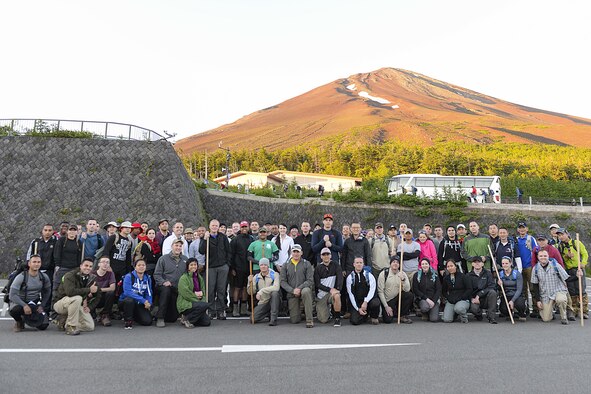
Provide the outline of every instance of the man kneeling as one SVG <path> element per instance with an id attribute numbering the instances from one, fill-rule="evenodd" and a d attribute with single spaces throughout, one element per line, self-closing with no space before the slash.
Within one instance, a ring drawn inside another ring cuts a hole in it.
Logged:
<path id="1" fill-rule="evenodd" d="M 261 258 L 258 263 L 260 268 L 260 272 L 253 276 L 248 276 L 247 292 L 249 295 L 253 294 L 253 286 L 255 297 L 258 303 L 254 309 L 254 321 L 259 322 L 268 317 L 270 318 L 269 326 L 276 326 L 280 300 L 280 275 L 269 268 L 269 259 L 265 258 Z"/>
<path id="2" fill-rule="evenodd" d="M 56 293 L 56 301 L 53 308 L 58 314 L 58 326 L 61 330 L 63 326 L 67 335 L 78 335 L 82 331 L 94 331 L 94 321 L 90 313 L 96 306 L 100 300 L 101 293 L 98 287 L 95 283 L 95 278 L 91 273 L 94 262 L 91 258 L 85 258 L 82 262 L 79 267 L 67 273 L 63 276 Z"/>
<path id="3" fill-rule="evenodd" d="M 315 287 L 317 291 L 316 307 L 318 320 L 322 323 L 327 323 L 329 319 L 330 305 L 332 305 L 334 312 L 334 327 L 341 327 L 341 297 L 340 290 L 342 287 L 343 277 L 340 265 L 331 260 L 332 252 L 328 247 L 321 250 L 321 262 L 315 269 L 314 275 Z"/>
<path id="4" fill-rule="evenodd" d="M 408 317 L 410 309 L 412 305 L 414 297 L 410 290 L 411 288 L 407 273 L 400 271 L 400 256 L 395 255 L 391 257 L 390 267 L 383 270 L 378 276 L 377 287 L 378 295 L 382 305 L 382 312 L 383 322 L 387 324 L 392 323 L 394 316 L 398 315 L 399 294 L 402 294 L 401 305 L 401 322 L 407 324 L 412 323 L 412 320 Z M 402 293 L 399 292 L 402 285 Z"/>

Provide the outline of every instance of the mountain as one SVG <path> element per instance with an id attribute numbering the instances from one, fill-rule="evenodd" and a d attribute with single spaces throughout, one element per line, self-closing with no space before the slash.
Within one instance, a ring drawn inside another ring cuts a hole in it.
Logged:
<path id="1" fill-rule="evenodd" d="M 591 147 L 591 120 L 529 107 L 508 102 L 406 70 L 391 68 L 383 68 L 373 72 L 357 74 L 324 85 L 274 106 L 260 110 L 229 124 L 179 140 L 176 144 L 176 149 L 184 154 L 216 148 L 219 142 L 233 150 L 242 148 L 251 149 L 264 147 L 269 150 L 281 149 L 297 145 L 330 143 L 332 137 L 355 143 L 379 143 L 393 139 L 430 145 L 445 140 L 465 140 L 476 143 L 488 143 L 500 141 L 550 144 L 564 146 L 572 145 Z"/>

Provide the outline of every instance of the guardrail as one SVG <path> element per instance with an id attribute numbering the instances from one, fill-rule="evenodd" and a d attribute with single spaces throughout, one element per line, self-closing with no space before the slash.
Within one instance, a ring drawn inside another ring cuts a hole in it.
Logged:
<path id="1" fill-rule="evenodd" d="M 176 136 L 174 133 L 169 133 L 165 131 L 159 132 L 135 125 L 115 122 L 76 120 L 52 119 L 0 119 L 0 130 L 6 135 L 38 135 L 42 133 L 50 134 L 62 131 L 70 131 L 91 133 L 96 138 L 148 141 L 167 140 Z"/>

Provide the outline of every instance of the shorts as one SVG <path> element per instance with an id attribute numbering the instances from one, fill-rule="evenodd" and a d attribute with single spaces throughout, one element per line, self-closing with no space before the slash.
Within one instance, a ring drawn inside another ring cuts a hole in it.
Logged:
<path id="1" fill-rule="evenodd" d="M 246 288 L 247 286 L 248 278 L 249 274 L 246 272 L 244 272 L 236 270 L 236 274 L 234 278 L 234 287 L 237 288 Z"/>

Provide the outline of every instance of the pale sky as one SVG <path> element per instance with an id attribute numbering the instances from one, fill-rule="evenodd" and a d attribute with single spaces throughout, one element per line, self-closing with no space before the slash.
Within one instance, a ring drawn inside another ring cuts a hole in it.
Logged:
<path id="1" fill-rule="evenodd" d="M 339 1 L 221 0 L 115 1 L 1 0 L 0 118 L 50 118 L 112 121 L 134 124 L 158 131 L 176 132 L 180 138 L 230 123 L 254 111 L 271 106 L 337 79 L 386 67 L 403 68 L 505 100 L 542 109 L 591 118 L 591 108 L 588 97 L 591 90 L 591 3 L 587 1 L 405 1 L 391 0 Z"/>

